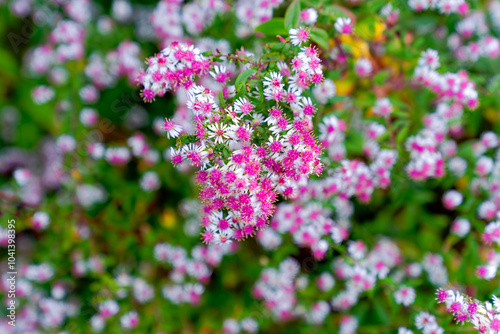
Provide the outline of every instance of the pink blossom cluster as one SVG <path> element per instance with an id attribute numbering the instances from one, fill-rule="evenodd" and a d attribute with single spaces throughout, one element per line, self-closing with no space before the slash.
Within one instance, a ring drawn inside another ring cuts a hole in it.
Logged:
<path id="1" fill-rule="evenodd" d="M 332 269 L 338 281 L 345 281 L 344 290 L 335 295 L 331 301 L 332 307 L 336 310 L 347 310 L 357 303 L 360 297 L 361 293 L 368 291 L 374 287 L 378 279 L 382 279 L 386 278 L 391 270 L 402 262 L 402 259 L 399 248 L 393 242 L 388 239 L 381 239 L 370 252 L 365 244 L 361 240 L 356 241 L 352 240 L 348 242 L 348 249 L 349 258 L 346 259 L 338 258 L 332 263 Z M 403 278 L 399 277 L 399 281 Z"/>
<path id="2" fill-rule="evenodd" d="M 126 40 L 120 43 L 116 49 L 108 52 L 105 57 L 104 57 L 97 53 L 94 53 L 89 56 L 89 61 L 85 68 L 85 74 L 94 85 L 101 90 L 113 86 L 118 78 L 123 76 L 127 78 L 130 83 L 135 83 L 138 70 L 142 65 L 142 63 L 139 56 L 141 52 L 139 45 L 135 42 Z"/>
<path id="3" fill-rule="evenodd" d="M 84 50 L 85 30 L 83 26 L 76 22 L 68 20 L 66 21 L 60 21 L 49 36 L 49 40 L 55 48 L 54 55 L 56 62 L 61 63 L 65 62 L 68 60 L 81 59 L 84 55 Z"/>
<path id="4" fill-rule="evenodd" d="M 239 36 L 244 37 L 248 36 L 252 31 L 255 27 L 271 19 L 273 15 L 273 10 L 281 5 L 285 1 L 281 0 L 272 0 L 268 1 L 264 0 L 258 0 L 254 2 L 250 2 L 243 0 L 238 0 L 235 5 L 235 11 L 237 17 L 241 23 L 237 31 Z"/>
<path id="5" fill-rule="evenodd" d="M 141 278 L 134 277 L 124 271 L 120 271 L 114 278 L 115 283 L 118 288 L 115 293 L 114 299 L 107 299 L 97 304 L 97 313 L 90 318 L 90 325 L 94 332 L 102 332 L 106 326 L 106 323 L 115 317 L 119 317 L 120 326 L 124 329 L 129 329 L 137 327 L 139 325 L 140 319 L 138 313 L 134 309 L 123 312 L 121 316 L 119 315 L 120 311 L 123 311 L 119 301 L 124 299 L 127 297 L 133 298 L 135 303 L 144 304 L 150 302 L 155 296 L 153 286 L 149 284 Z"/>
<path id="6" fill-rule="evenodd" d="M 416 315 L 414 319 L 415 323 L 415 327 L 420 330 L 424 334 L 444 334 L 444 329 L 438 324 L 434 315 L 430 313 L 425 311 L 421 311 Z M 405 327 L 398 327 L 398 334 L 413 334 L 413 331 Z"/>
<path id="7" fill-rule="evenodd" d="M 242 332 L 245 333 L 257 333 L 259 329 L 258 322 L 254 318 L 250 317 L 246 317 L 239 321 L 233 318 L 229 318 L 225 319 L 222 326 L 224 334 L 238 334 Z"/>
<path id="8" fill-rule="evenodd" d="M 274 211 L 273 203 L 279 193 L 287 197 L 297 196 L 299 186 L 305 184 L 309 174 L 321 174 L 322 168 L 318 158 L 321 150 L 311 132 L 311 122 L 316 109 L 311 99 L 300 95 L 313 84 L 320 83 L 323 77 L 321 62 L 315 49 L 305 46 L 291 62 L 292 71 L 285 76 L 272 71 L 263 78 L 265 100 L 273 101 L 277 104 L 269 108 L 267 115 L 254 112 L 255 106 L 247 97 L 241 97 L 224 109 L 219 106 L 211 90 L 195 83 L 183 74 L 167 79 L 161 73 L 171 73 L 166 68 L 159 65 L 165 59 L 175 59 L 177 52 L 187 52 L 208 65 L 208 60 L 199 55 L 198 49 L 173 43 L 171 49 L 150 61 L 148 71 L 140 78 L 145 88 L 142 93 L 147 101 L 157 95 L 163 95 L 166 90 L 177 88 L 182 84 L 187 90 L 186 108 L 192 112 L 196 142 L 185 143 L 178 149 L 171 148 L 170 156 L 174 165 L 182 165 L 185 161 L 201 169 L 197 176 L 197 182 L 201 185 L 200 197 L 205 204 L 203 222 L 206 229 L 203 236 L 205 242 L 225 243 L 234 239 L 238 240 L 254 234 L 255 230 L 264 227 L 268 218 Z M 186 131 L 178 124 L 168 118 L 164 125 L 168 137 L 177 137 Z M 211 74 L 218 83 L 224 84 L 230 76 L 225 67 L 215 66 Z M 292 121 L 279 104 L 287 103 L 293 111 Z M 197 71 L 188 72 L 192 76 L 202 74 L 205 68 L 196 67 Z M 180 72 L 185 73 L 189 68 L 182 64 Z M 284 71 L 288 66 L 281 62 L 281 67 Z M 154 82 L 155 75 L 159 78 L 160 82 Z M 289 76 L 287 89 L 284 81 Z M 175 68 L 178 60 L 169 66 Z"/>
<path id="9" fill-rule="evenodd" d="M 235 250 L 234 248 L 215 245 L 211 245 L 207 246 L 199 245 L 192 249 L 190 258 L 185 249 L 179 246 L 172 246 L 166 243 L 158 243 L 154 249 L 154 257 L 158 262 L 168 264 L 173 268 L 169 273 L 169 277 L 172 283 L 165 285 L 162 290 L 163 296 L 174 304 L 187 303 L 194 305 L 199 304 L 204 290 L 204 285 L 208 283 L 212 272 L 212 267 L 218 266 L 224 255 Z M 191 281 L 187 280 L 191 277 Z"/>
<path id="10" fill-rule="evenodd" d="M 448 272 L 446 267 L 444 263 L 443 257 L 439 254 L 433 253 L 429 253 L 425 255 L 425 256 L 422 262 L 422 266 L 426 273 L 428 278 L 429 282 L 436 286 L 444 285 L 448 283 Z"/>
<path id="11" fill-rule="evenodd" d="M 301 288 L 301 280 L 297 277 L 299 273 L 300 269 L 299 263 L 294 258 L 288 258 L 280 262 L 279 269 L 271 268 L 266 268 L 261 274 L 259 279 L 253 287 L 252 292 L 255 298 L 263 300 L 265 307 L 270 310 L 275 318 L 282 321 L 292 319 L 300 315 L 297 305 L 297 300 L 295 292 Z"/>
<path id="12" fill-rule="evenodd" d="M 461 15 L 467 14 L 469 10 L 469 4 L 464 0 L 408 0 L 408 4 L 414 11 L 419 12 L 426 10 L 433 9 L 437 10 L 443 14 L 447 14 L 457 13 Z"/>
<path id="13" fill-rule="evenodd" d="M 223 0 L 200 0 L 183 4 L 183 0 L 160 0 L 153 11 L 149 16 L 149 20 L 152 26 L 154 33 L 161 39 L 162 45 L 167 45 L 175 40 L 182 40 L 185 35 L 183 28 L 190 34 L 197 35 L 201 33 L 203 29 L 210 25 L 217 14 L 225 12 L 229 9 L 229 5 Z"/>
<path id="14" fill-rule="evenodd" d="M 414 76 L 417 82 L 429 88 L 438 95 L 438 99 L 447 102 L 456 102 L 468 108 L 473 109 L 478 106 L 478 94 L 475 88 L 475 83 L 468 79 L 467 73 L 464 70 L 457 73 L 450 73 L 440 74 L 435 70 L 440 66 L 438 53 L 435 50 L 429 49 L 422 53 L 418 61 L 418 65 L 415 69 Z"/>
<path id="15" fill-rule="evenodd" d="M 16 297 L 23 300 L 24 302 L 16 315 L 16 330 L 28 333 L 34 333 L 41 329 L 45 330 L 49 330 L 62 325 L 67 319 L 77 315 L 80 307 L 77 301 L 68 299 L 68 287 L 63 283 L 54 279 L 55 277 L 54 269 L 47 263 L 22 265 L 18 273 L 18 277 L 16 283 Z M 2 283 L 0 287 L 3 293 L 7 296 L 10 286 L 7 279 L 7 272 L 2 277 Z M 50 281 L 50 294 L 46 294 L 40 287 L 41 284 L 49 284 Z M 10 333 L 12 329 L 3 328 L 4 323 L 0 321 L 0 330 L 6 333 Z"/>
<path id="16" fill-rule="evenodd" d="M 30 206 L 37 206 L 41 204 L 44 198 L 46 193 L 60 188 L 67 179 L 67 174 L 63 167 L 63 153 L 54 140 L 48 139 L 40 144 L 39 148 L 34 152 L 27 151 L 16 148 L 5 149 L 0 156 L 0 174 L 12 173 L 14 180 L 18 187 L 10 193 L 18 196 L 23 204 Z"/>
<path id="17" fill-rule="evenodd" d="M 345 258 L 339 257 L 332 261 L 331 267 L 336 279 L 328 271 L 324 271 L 315 278 L 315 288 L 328 296 L 336 283 L 344 287 L 341 291 L 336 293 L 330 301 L 318 300 L 309 301 L 310 308 L 305 306 L 306 297 L 300 292 L 308 288 L 309 282 L 305 276 L 299 274 L 300 270 L 299 262 L 292 258 L 287 258 L 281 262 L 278 269 L 272 268 L 266 268 L 261 274 L 259 279 L 255 284 L 251 293 L 258 299 L 263 300 L 264 306 L 271 311 L 276 321 L 287 321 L 298 318 L 302 318 L 307 321 L 314 324 L 321 324 L 332 310 L 348 310 L 358 302 L 361 294 L 375 287 L 378 280 L 382 280 L 389 276 L 399 285 L 394 294 L 395 302 L 409 306 L 415 300 L 415 291 L 411 287 L 400 285 L 405 276 L 410 280 L 419 277 L 422 271 L 420 263 L 408 263 L 404 270 L 396 270 L 404 263 L 399 248 L 392 241 L 384 238 L 377 243 L 370 252 L 362 241 L 349 240 L 347 248 L 349 256 Z M 340 332 L 353 333 L 356 326 L 355 322 L 347 324 L 348 319 L 345 319 L 345 329 Z"/>
<path id="18" fill-rule="evenodd" d="M 83 253 L 78 251 L 75 251 L 71 253 L 72 266 L 71 271 L 72 275 L 76 277 L 82 277 L 89 276 L 96 273 L 101 273 L 106 270 L 106 266 L 104 260 L 104 255 L 100 254 L 95 255 L 86 257 Z M 84 228 L 80 230 L 80 237 L 83 239 L 88 238 L 90 232 Z"/>
<path id="19" fill-rule="evenodd" d="M 425 116 L 424 121 L 424 127 L 417 135 L 408 137 L 405 144 L 407 152 L 410 152 L 410 161 L 406 167 L 407 173 L 412 179 L 419 180 L 423 180 L 429 178 L 440 178 L 444 176 L 446 167 L 445 158 L 450 158 L 450 163 L 449 167 L 452 171 L 460 173 L 460 167 L 462 160 L 454 159 L 457 145 L 455 141 L 446 141 L 447 134 L 458 136 L 462 133 L 462 126 L 458 122 L 463 112 L 462 106 L 457 103 L 448 104 L 443 102 L 437 105 L 436 111 Z"/>
<path id="20" fill-rule="evenodd" d="M 282 243 L 282 234 L 290 233 L 293 237 L 294 243 L 300 247 L 307 247 L 311 249 L 314 258 L 319 259 L 324 258 L 329 248 L 329 242 L 322 237 L 330 236 L 338 244 L 347 237 L 347 230 L 339 225 L 330 218 L 331 211 L 317 203 L 311 203 L 298 204 L 284 203 L 279 204 L 276 211 L 270 223 L 270 228 L 258 232 L 257 237 L 260 244 L 267 249 L 275 249 Z"/>
<path id="21" fill-rule="evenodd" d="M 500 253 L 495 252 L 494 250 L 490 250 L 487 254 L 486 259 L 487 260 L 486 264 L 478 265 L 476 269 L 476 275 L 480 278 L 486 280 L 491 280 L 496 277 L 498 268 L 500 264 Z M 490 223 L 485 230 L 485 234 L 487 233 L 488 227 L 491 227 Z"/>
<path id="22" fill-rule="evenodd" d="M 495 36 L 488 34 L 490 31 L 485 13 L 478 11 L 473 11 L 456 24 L 456 33 L 450 34 L 448 38 L 448 45 L 458 59 L 462 61 L 477 62 L 481 57 L 496 58 L 500 55 L 500 42 Z M 494 24 L 495 11 L 496 13 L 494 3 L 492 1 L 490 14 Z M 473 38 L 477 36 L 477 40 Z"/>
<path id="23" fill-rule="evenodd" d="M 436 293 L 438 303 L 444 303 L 446 307 L 447 312 L 452 313 L 457 323 L 462 323 L 462 325 L 466 322 L 472 324 L 475 329 L 477 329 L 479 334 L 490 333 L 495 333 L 500 331 L 500 301 L 494 294 L 492 297 L 493 304 L 488 301 L 483 302 L 474 299 L 457 291 L 451 290 L 445 290 L 439 289 Z"/>
<path id="24" fill-rule="evenodd" d="M 377 122 L 373 122 L 367 123 L 363 126 L 364 146 L 363 152 L 371 162 L 368 166 L 364 161 L 345 159 L 346 151 L 344 142 L 346 126 L 345 122 L 333 115 L 328 115 L 319 126 L 320 135 L 319 138 L 323 146 L 327 148 L 328 156 L 331 160 L 340 162 L 342 165 L 331 169 L 328 177 L 324 178 L 321 183 L 323 189 L 316 191 L 314 196 L 323 197 L 337 195 L 343 199 L 348 199 L 354 196 L 364 202 L 368 202 L 373 192 L 376 188 L 385 188 L 389 186 L 391 180 L 390 173 L 397 160 L 397 151 L 388 149 L 381 149 L 379 143 L 379 138 L 385 131 L 385 127 Z"/>
<path id="25" fill-rule="evenodd" d="M 182 86 L 187 89 L 193 86 L 193 77 L 207 72 L 210 66 L 209 60 L 202 55 L 200 51 L 192 45 L 176 42 L 172 42 L 169 47 L 165 48 L 157 55 L 149 58 L 147 62 L 148 67 L 146 71 L 140 73 L 137 80 L 144 88 L 141 93 L 145 101 L 151 102 L 157 96 L 163 96 L 169 90 L 175 90 Z"/>

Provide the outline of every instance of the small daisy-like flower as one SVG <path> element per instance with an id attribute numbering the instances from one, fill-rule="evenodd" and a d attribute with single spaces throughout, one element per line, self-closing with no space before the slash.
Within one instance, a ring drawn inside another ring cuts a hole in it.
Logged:
<path id="1" fill-rule="evenodd" d="M 381 98 L 377 100 L 373 109 L 373 113 L 380 116 L 387 116 L 392 113 L 393 109 L 393 107 L 389 99 L 387 98 Z"/>
<path id="2" fill-rule="evenodd" d="M 443 196 L 443 204 L 447 209 L 451 210 L 458 206 L 462 203 L 463 199 L 463 197 L 461 193 L 455 190 L 448 190 Z"/>
<path id="3" fill-rule="evenodd" d="M 486 280 L 490 280 L 493 279 L 496 275 L 497 270 L 497 266 L 495 265 L 490 264 L 486 265 L 478 266 L 476 272 L 478 277 Z"/>
<path id="4" fill-rule="evenodd" d="M 119 306 L 117 302 L 113 300 L 107 300 L 99 305 L 99 315 L 103 318 L 105 319 L 110 317 L 118 313 L 119 309 Z"/>
<path id="5" fill-rule="evenodd" d="M 55 93 L 53 89 L 51 87 L 43 85 L 42 85 L 35 87 L 32 91 L 32 95 L 33 101 L 37 104 L 44 104 L 50 101 L 55 97 Z"/>
<path id="6" fill-rule="evenodd" d="M 170 120 L 166 118 L 164 124 L 164 130 L 165 130 L 167 134 L 167 138 L 175 138 L 179 136 L 179 135 L 182 131 L 183 130 L 181 126 L 177 124 L 175 124 L 173 120 Z"/>
<path id="7" fill-rule="evenodd" d="M 210 71 L 210 75 L 219 83 L 224 84 L 229 78 L 229 76 L 227 72 L 226 73 L 226 68 L 223 66 L 216 66 L 218 65 L 214 66 L 214 71 Z"/>
<path id="8" fill-rule="evenodd" d="M 289 34 L 291 39 L 291 43 L 296 46 L 298 46 L 305 42 L 309 39 L 309 34 L 310 36 L 308 29 L 303 27 L 299 27 L 301 28 L 295 29 L 293 28 L 289 30 Z"/>
<path id="9" fill-rule="evenodd" d="M 394 292 L 394 297 L 397 304 L 403 304 L 404 306 L 408 306 L 412 304 L 414 302 L 416 295 L 414 288 L 406 286 L 401 286 L 398 290 Z"/>
<path id="10" fill-rule="evenodd" d="M 120 318 L 120 322 L 123 328 L 129 329 L 130 328 L 134 328 L 138 325 L 139 321 L 139 317 L 136 311 L 131 311 L 125 314 Z"/>
<path id="11" fill-rule="evenodd" d="M 404 327 L 399 327 L 398 330 L 398 334 L 413 334 L 413 331 L 410 330 Z"/>
<path id="12" fill-rule="evenodd" d="M 229 127 L 225 124 L 220 123 L 216 123 L 208 126 L 209 131 L 210 130 L 208 134 L 209 138 L 213 138 L 216 145 L 217 144 L 222 143 L 226 140 L 229 139 L 228 129 L 226 128 Z"/>
<path id="13" fill-rule="evenodd" d="M 234 125 L 230 127 L 230 132 L 229 130 L 228 135 L 234 140 L 239 140 L 243 142 L 247 142 L 251 139 L 253 131 L 253 129 L 248 125 Z"/>
<path id="14" fill-rule="evenodd" d="M 451 228 L 451 232 L 456 235 L 460 237 L 463 237 L 469 233 L 470 229 L 470 221 L 464 218 L 458 218 L 453 221 Z"/>
<path id="15" fill-rule="evenodd" d="M 140 181 L 140 186 L 144 191 L 149 192 L 156 190 L 161 186 L 161 183 L 159 177 L 157 173 L 153 171 L 147 171 L 142 177 Z"/>
<path id="16" fill-rule="evenodd" d="M 494 310 L 498 313 L 500 313 L 500 300 L 497 296 L 493 295 L 492 296 L 493 306 L 494 306 L 496 310 Z"/>
<path id="17" fill-rule="evenodd" d="M 427 49 L 426 51 L 422 52 L 421 56 L 418 61 L 418 65 L 421 66 L 427 66 L 433 70 L 434 70 L 440 66 L 439 60 L 439 56 L 437 51 L 432 49 Z"/>
<path id="18" fill-rule="evenodd" d="M 352 32 L 352 27 L 351 22 L 352 22 L 350 18 L 340 17 L 338 17 L 334 25 L 335 28 L 339 33 L 344 34 L 351 34 Z"/>
<path id="19" fill-rule="evenodd" d="M 49 216 L 46 212 L 40 211 L 38 211 L 33 215 L 32 222 L 33 227 L 38 230 L 42 230 L 46 229 L 49 224 L 50 220 Z"/>
<path id="20" fill-rule="evenodd" d="M 192 165 L 200 167 L 200 165 L 203 170 L 203 166 L 206 164 L 208 153 L 204 145 L 196 145 L 192 143 L 189 144 L 184 146 L 182 150 L 182 157 L 191 162 Z"/>
<path id="21" fill-rule="evenodd" d="M 300 19 L 305 23 L 309 25 L 315 24 L 317 20 L 318 16 L 318 15 L 317 11 L 313 8 L 309 8 L 301 11 L 300 15 Z"/>
<path id="22" fill-rule="evenodd" d="M 282 81 L 283 77 L 278 73 L 276 72 L 272 72 L 271 71 L 270 76 L 264 78 L 264 80 L 263 84 L 267 87 L 269 87 L 275 89 L 281 89 L 283 86 Z"/>
<path id="23" fill-rule="evenodd" d="M 171 146 L 169 152 L 168 150 L 168 155 L 170 158 L 174 166 L 179 166 L 184 160 L 181 150 L 177 150 L 172 147 Z"/>
<path id="24" fill-rule="evenodd" d="M 240 98 L 236 100 L 234 104 L 234 111 L 239 114 L 247 115 L 251 113 L 255 107 L 252 103 L 251 103 L 245 98 Z"/>
<path id="25" fill-rule="evenodd" d="M 301 102 L 298 103 L 299 106 L 304 115 L 309 116 L 313 116 L 316 111 L 316 109 L 313 103 L 312 102 L 311 98 L 302 97 Z"/>
<path id="26" fill-rule="evenodd" d="M 248 122 L 254 126 L 260 126 L 265 120 L 264 121 L 264 116 L 260 113 L 253 113 L 252 115 L 252 119 Z"/>
<path id="27" fill-rule="evenodd" d="M 369 76 L 372 72 L 373 68 L 371 63 L 368 59 L 364 58 L 358 58 L 358 59 L 355 64 L 354 68 L 356 73 L 361 77 L 365 77 Z"/>
<path id="28" fill-rule="evenodd" d="M 348 246 L 348 252 L 354 259 L 359 260 L 365 257 L 366 251 L 367 251 L 366 246 L 362 241 L 349 241 Z"/>

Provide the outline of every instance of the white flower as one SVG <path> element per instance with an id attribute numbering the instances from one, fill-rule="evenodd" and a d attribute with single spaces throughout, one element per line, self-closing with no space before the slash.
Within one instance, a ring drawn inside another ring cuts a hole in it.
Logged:
<path id="1" fill-rule="evenodd" d="M 358 58 L 354 66 L 355 72 L 361 77 L 365 77 L 369 76 L 372 72 L 373 68 L 371 63 L 368 59 L 364 58 Z"/>
<path id="2" fill-rule="evenodd" d="M 174 121 L 166 118 L 164 124 L 164 130 L 166 131 L 167 137 L 168 138 L 175 138 L 179 136 L 179 135 L 183 130 L 183 128 L 179 125 L 174 123 Z"/>
<path id="3" fill-rule="evenodd" d="M 318 15 L 317 11 L 313 8 L 307 8 L 309 9 L 304 9 L 300 14 L 300 19 L 305 23 L 309 25 L 315 24 L 317 20 L 318 16 Z"/>
<path id="4" fill-rule="evenodd" d="M 153 191 L 158 189 L 161 185 L 158 174 L 156 172 L 152 171 L 147 171 L 149 172 L 144 173 L 140 181 L 140 185 L 143 190 L 147 192 Z"/>
<path id="5" fill-rule="evenodd" d="M 342 34 L 350 34 L 352 33 L 352 29 L 351 22 L 352 22 L 350 18 L 340 17 L 338 17 L 334 25 L 334 26 L 337 31 L 338 32 Z"/>
<path id="6" fill-rule="evenodd" d="M 46 212 L 40 211 L 38 211 L 33 215 L 32 222 L 33 227 L 38 230 L 42 230 L 46 229 L 49 224 L 50 220 L 49 216 Z"/>
<path id="7" fill-rule="evenodd" d="M 414 288 L 405 286 L 401 286 L 398 290 L 394 292 L 394 297 L 397 304 L 403 304 L 404 306 L 408 306 L 412 304 L 414 302 L 416 295 Z"/>
<path id="8" fill-rule="evenodd" d="M 124 328 L 134 328 L 138 325 L 139 319 L 138 315 L 136 311 L 130 311 L 122 316 L 120 319 L 121 326 Z"/>
<path id="9" fill-rule="evenodd" d="M 322 84 L 315 86 L 312 91 L 314 96 L 316 99 L 320 104 L 326 104 L 328 100 L 329 99 L 335 96 L 336 92 L 336 87 L 334 83 L 331 79 L 325 79 Z"/>
<path id="10" fill-rule="evenodd" d="M 208 129 L 211 130 L 207 133 L 209 138 L 214 138 L 215 145 L 216 144 L 222 143 L 225 142 L 228 138 L 229 140 L 229 135 L 228 126 L 225 124 L 220 123 L 216 123 L 214 124 L 208 125 Z"/>
<path id="11" fill-rule="evenodd" d="M 392 113 L 393 109 L 393 107 L 389 99 L 387 98 L 381 98 L 377 100 L 373 109 L 374 114 L 381 116 L 387 116 Z"/>
<path id="12" fill-rule="evenodd" d="M 293 45 L 298 46 L 309 39 L 309 31 L 305 28 L 301 27 L 297 29 L 293 28 L 289 30 L 289 34 Z"/>
<path id="13" fill-rule="evenodd" d="M 440 65 L 439 60 L 439 55 L 437 51 L 432 49 L 427 49 L 426 51 L 422 52 L 422 53 L 418 61 L 418 65 L 421 66 L 427 66 L 431 69 L 433 70 L 437 69 Z"/>
<path id="14" fill-rule="evenodd" d="M 398 329 L 398 333 L 396 334 L 413 334 L 413 331 L 410 330 L 404 327 L 399 327 Z"/>
<path id="15" fill-rule="evenodd" d="M 465 236 L 469 233 L 470 229 L 470 221 L 464 218 L 458 218 L 453 221 L 451 228 L 451 232 L 456 235 L 460 237 L 464 237 Z"/>

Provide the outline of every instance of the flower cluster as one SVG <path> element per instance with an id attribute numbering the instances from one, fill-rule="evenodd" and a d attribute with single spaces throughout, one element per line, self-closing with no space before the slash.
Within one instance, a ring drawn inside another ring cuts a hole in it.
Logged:
<path id="1" fill-rule="evenodd" d="M 492 296 L 493 304 L 488 301 L 482 302 L 474 299 L 457 291 L 451 290 L 445 290 L 439 289 L 436 293 L 438 303 L 444 303 L 446 307 L 446 311 L 453 314 L 456 321 L 463 324 L 466 322 L 471 323 L 478 332 L 479 333 L 494 333 L 500 331 L 500 301 L 496 296 Z"/>
<path id="2" fill-rule="evenodd" d="M 468 13 L 469 9 L 468 3 L 464 0 L 443 0 L 439 1 L 431 0 L 408 0 L 408 5 L 414 10 L 418 12 L 430 9 L 437 9 L 440 13 L 447 14 L 458 13 L 464 15 Z"/>
<path id="3" fill-rule="evenodd" d="M 192 258 L 189 258 L 185 249 L 179 246 L 172 246 L 166 243 L 158 243 L 154 249 L 154 256 L 157 261 L 161 263 L 168 263 L 173 269 L 168 273 L 173 283 L 165 285 L 162 289 L 163 296 L 174 304 L 187 303 L 194 305 L 199 304 L 204 290 L 204 284 L 208 283 L 212 272 L 211 267 L 217 266 L 221 261 L 223 256 L 231 250 L 223 248 L 216 245 L 206 246 L 199 245 L 192 250 Z M 196 282 L 189 282 L 187 278 L 192 278 Z"/>
<path id="4" fill-rule="evenodd" d="M 297 197 L 299 186 L 304 184 L 310 174 L 321 174 L 322 168 L 318 158 L 322 150 L 311 133 L 311 123 L 316 109 L 311 99 L 301 95 L 312 85 L 320 83 L 323 79 L 321 62 L 316 49 L 304 46 L 290 62 L 291 69 L 286 76 L 272 71 L 264 76 L 262 96 L 265 100 L 273 101 L 266 114 L 255 113 L 256 106 L 255 97 L 239 97 L 230 105 L 224 108 L 220 106 L 211 90 L 193 82 L 193 77 L 200 75 L 208 69 L 209 63 L 196 48 L 174 43 L 159 55 L 150 59 L 147 71 L 139 77 L 144 87 L 143 94 L 146 101 L 163 94 L 166 90 L 175 89 L 182 85 L 187 91 L 186 107 L 192 114 L 194 138 L 179 148 L 170 148 L 170 156 L 174 165 L 181 165 L 186 161 L 201 169 L 196 178 L 201 187 L 200 196 L 205 204 L 203 222 L 206 229 L 202 236 L 205 242 L 225 243 L 234 239 L 239 240 L 253 234 L 256 228 L 263 228 L 274 209 L 273 203 L 279 193 L 287 197 Z M 179 124 L 167 119 L 165 129 L 169 137 L 177 137 L 186 131 Z M 215 66 L 211 74 L 217 82 L 224 84 L 228 77 L 225 67 Z M 283 109 L 280 102 L 292 110 L 292 114 Z M 281 61 L 278 65 L 284 70 L 289 67 Z M 288 83 L 283 82 L 288 76 Z"/>
<path id="5" fill-rule="evenodd" d="M 146 71 L 140 73 L 137 80 L 144 88 L 141 93 L 145 101 L 151 102 L 157 96 L 163 96 L 169 90 L 175 90 L 182 86 L 187 89 L 193 86 L 193 77 L 198 76 L 208 71 L 210 64 L 208 60 L 200 53 L 200 50 L 191 45 L 176 42 L 172 42 L 170 46 L 162 50 L 159 54 L 149 58 L 147 62 L 148 67 Z"/>

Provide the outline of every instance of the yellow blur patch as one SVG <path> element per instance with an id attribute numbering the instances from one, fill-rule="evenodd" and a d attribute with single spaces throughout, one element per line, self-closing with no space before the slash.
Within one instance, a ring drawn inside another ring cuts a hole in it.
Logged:
<path id="1" fill-rule="evenodd" d="M 384 32 L 386 28 L 386 24 L 379 18 L 375 16 L 371 16 L 362 20 L 357 23 L 354 30 L 357 35 L 366 40 L 374 41 L 378 40 L 382 40 L 384 37 Z"/>
<path id="2" fill-rule="evenodd" d="M 386 24 L 382 22 L 376 22 L 375 25 L 375 32 L 373 41 L 374 40 L 379 40 L 383 39 L 383 35 L 385 31 L 386 28 Z"/>
<path id="3" fill-rule="evenodd" d="M 391 57 L 387 55 L 385 55 L 379 59 L 380 64 L 384 67 L 386 68 L 389 67 L 392 69 L 394 74 L 398 74 L 400 71 L 401 62 L 397 61 Z"/>
<path id="4" fill-rule="evenodd" d="M 80 181 L 82 178 L 82 176 L 79 170 L 75 169 L 73 169 L 72 168 L 71 173 L 72 178 L 76 180 L 76 181 Z"/>
<path id="5" fill-rule="evenodd" d="M 499 118 L 499 112 L 496 110 L 492 108 L 486 108 L 488 109 L 484 110 L 483 114 L 486 119 L 491 122 L 494 123 L 498 122 Z"/>
<path id="6" fill-rule="evenodd" d="M 172 208 L 168 208 L 164 210 L 161 216 L 160 223 L 162 226 L 170 229 L 174 227 L 176 224 L 176 216 L 174 211 Z"/>
<path id="7" fill-rule="evenodd" d="M 457 180 L 455 185 L 457 190 L 466 190 L 468 187 L 469 182 L 466 176 L 464 176 Z"/>
<path id="8" fill-rule="evenodd" d="M 351 94 L 354 89 L 355 85 L 355 81 L 351 79 L 340 79 L 342 80 L 337 80 L 335 81 L 336 89 L 336 94 L 340 96 L 345 96 Z"/>
<path id="9" fill-rule="evenodd" d="M 339 36 L 342 43 L 350 47 L 352 53 L 355 58 L 363 57 L 368 58 L 370 57 L 369 47 L 368 43 L 362 39 L 357 38 L 353 38 L 353 36 L 349 35 L 345 35 L 343 34 Z"/>

